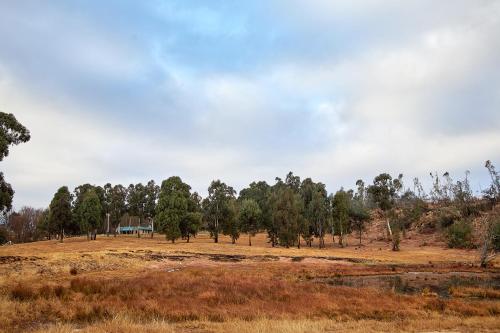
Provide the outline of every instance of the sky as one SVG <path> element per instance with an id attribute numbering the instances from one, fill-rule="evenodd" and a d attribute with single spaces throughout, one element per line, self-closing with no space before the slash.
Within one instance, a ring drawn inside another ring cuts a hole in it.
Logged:
<path id="1" fill-rule="evenodd" d="M 500 166 L 500 1 L 474 0 L 358 0 L 152 1 L 93 0 L 50 1 L 0 0 L 0 111 L 13 113 L 33 134 L 29 143 L 13 147 L 0 167 L 15 190 L 14 206 L 46 207 L 59 186 L 74 187 L 82 183 L 126 185 L 155 179 L 156 183 L 176 174 L 204 196 L 211 181 L 218 178 L 239 190 L 255 180 L 264 180 L 273 185 L 275 177 L 284 177 L 288 171 L 326 184 L 329 192 L 354 187 L 358 178 L 369 184 L 378 173 L 404 174 L 406 187 L 412 187 L 414 176 L 429 185 L 429 172 L 448 173 L 458 180 L 470 169 L 472 185 L 476 192 L 488 185 L 489 177 L 483 163 L 488 159 Z"/>

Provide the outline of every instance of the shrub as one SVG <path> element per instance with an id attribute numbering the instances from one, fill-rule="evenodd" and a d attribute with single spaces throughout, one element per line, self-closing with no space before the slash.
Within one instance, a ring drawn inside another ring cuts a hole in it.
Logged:
<path id="1" fill-rule="evenodd" d="M 465 220 L 461 220 L 454 223 L 448 227 L 446 234 L 447 243 L 450 248 L 471 248 L 474 246 L 472 240 L 472 227 L 469 221 Z"/>
<path id="2" fill-rule="evenodd" d="M 11 289 L 11 298 L 15 300 L 24 301 L 25 301 L 37 298 L 37 294 L 33 288 L 24 284 L 19 283 Z"/>
<path id="3" fill-rule="evenodd" d="M 461 216 L 460 211 L 453 207 L 443 207 L 438 210 L 437 215 L 437 222 L 438 226 L 444 229 L 452 225 L 461 219 Z"/>

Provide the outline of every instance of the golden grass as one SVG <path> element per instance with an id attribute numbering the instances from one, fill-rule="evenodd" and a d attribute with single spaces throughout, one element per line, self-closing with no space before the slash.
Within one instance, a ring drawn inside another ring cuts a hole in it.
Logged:
<path id="1" fill-rule="evenodd" d="M 456 288 L 450 291 L 454 298 L 442 300 L 431 295 L 404 295 L 373 288 L 354 288 L 327 284 L 322 279 L 334 276 L 388 274 L 413 270 L 446 272 L 456 270 L 480 271 L 474 264 L 476 251 L 446 250 L 439 247 L 420 247 L 409 241 L 401 252 L 390 252 L 390 244 L 379 242 L 368 243 L 362 247 L 351 246 L 344 248 L 331 247 L 321 250 L 314 248 L 293 249 L 271 248 L 262 233 L 256 236 L 250 248 L 243 239 L 234 246 L 228 238 L 222 237 L 220 244 L 214 244 L 205 233 L 192 242 L 171 244 L 161 236 L 137 238 L 133 236 L 102 237 L 90 242 L 83 238 L 66 239 L 64 244 L 48 241 L 0 247 L 0 331 L 25 331 L 71 332 L 77 329 L 82 332 L 312 332 L 334 331 L 357 332 L 456 330 L 467 332 L 493 330 L 500 326 L 500 304 L 497 290 L 480 288 Z M 238 262 L 217 261 L 218 255 L 239 255 Z M 361 263 L 350 262 L 349 258 L 368 260 Z M 334 261 L 323 257 L 338 257 L 349 259 Z M 498 272 L 497 262 L 489 272 Z M 183 257 L 170 260 L 167 255 Z M 302 257 L 297 262 L 291 257 Z"/>
<path id="2" fill-rule="evenodd" d="M 199 333 L 203 332 L 240 333 L 310 333 L 335 332 L 358 333 L 401 332 L 498 332 L 499 319 L 493 318 L 472 317 L 468 318 L 452 317 L 444 317 L 440 316 L 418 319 L 388 321 L 362 320 L 340 321 L 328 319 L 310 320 L 312 319 L 287 320 L 259 319 L 254 321 L 232 320 L 220 323 L 201 321 L 181 323 L 172 323 L 156 320 L 141 322 L 133 321 L 127 318 L 119 317 L 102 322 L 98 325 L 79 326 L 68 324 L 60 324 L 50 325 L 34 332 L 37 333 L 71 333 L 75 332 L 90 333 L 145 333 L 194 332 Z"/>

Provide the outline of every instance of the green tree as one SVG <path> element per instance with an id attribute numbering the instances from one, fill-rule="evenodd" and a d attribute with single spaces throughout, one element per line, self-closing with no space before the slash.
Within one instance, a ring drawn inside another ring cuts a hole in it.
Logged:
<path id="1" fill-rule="evenodd" d="M 228 212 L 227 217 L 222 225 L 222 230 L 223 234 L 231 237 L 232 244 L 235 244 L 240 235 L 240 226 L 238 218 L 239 209 L 237 200 L 235 198 L 231 198 L 228 203 Z"/>
<path id="2" fill-rule="evenodd" d="M 60 242 L 63 242 L 65 228 L 71 225 L 72 219 L 72 214 L 71 205 L 72 197 L 69 191 L 67 186 L 63 186 L 56 192 L 49 206 L 49 225 L 58 230 L 60 238 Z"/>
<path id="3" fill-rule="evenodd" d="M 319 248 L 324 248 L 325 244 L 324 237 L 327 230 L 328 224 L 328 198 L 326 189 L 324 184 L 319 183 L 314 185 L 314 191 L 312 192 L 312 196 L 307 209 L 308 213 L 315 236 L 319 238 Z"/>
<path id="4" fill-rule="evenodd" d="M 162 182 L 160 191 L 158 204 L 156 208 L 156 219 L 160 229 L 166 234 L 166 239 L 175 242 L 175 240 L 181 237 L 181 232 L 180 225 L 182 220 L 186 218 L 190 198 L 190 186 L 182 182 L 181 177 L 173 176 Z"/>
<path id="5" fill-rule="evenodd" d="M 94 189 L 88 189 L 83 196 L 83 199 L 81 203 L 78 207 L 76 214 L 78 217 L 82 230 L 86 230 L 88 235 L 90 232 L 90 240 L 96 240 L 97 231 L 102 225 L 103 220 L 102 217 L 102 208 L 101 203 L 97 194 Z"/>
<path id="6" fill-rule="evenodd" d="M 266 230 L 271 243 L 274 248 L 277 238 L 277 232 L 272 220 L 272 214 L 270 197 L 271 195 L 271 186 L 264 181 L 260 181 L 258 182 L 252 182 L 249 187 L 241 190 L 239 196 L 238 200 L 242 202 L 245 200 L 252 200 L 256 202 L 261 212 L 260 216 L 257 222 L 260 227 Z"/>
<path id="7" fill-rule="evenodd" d="M 201 198 L 196 191 L 190 195 L 188 202 L 188 206 L 187 213 L 181 220 L 180 225 L 181 234 L 182 238 L 189 242 L 191 237 L 195 237 L 200 229 L 202 223 L 201 202 Z"/>
<path id="8" fill-rule="evenodd" d="M 126 199 L 127 195 L 127 189 L 122 185 L 118 184 L 111 187 L 111 185 L 106 189 L 108 206 L 109 219 L 110 227 L 112 228 L 115 238 L 116 236 L 116 231 L 121 221 L 122 217 L 127 211 Z"/>
<path id="9" fill-rule="evenodd" d="M 130 184 L 127 191 L 127 208 L 129 216 L 135 216 L 139 218 L 139 224 L 142 225 L 145 214 L 146 200 L 146 193 L 145 186 L 141 183 L 136 184 Z M 138 229 L 137 233 L 137 237 L 140 238 L 140 234 Z"/>
<path id="10" fill-rule="evenodd" d="M 261 220 L 262 212 L 259 206 L 255 200 L 251 199 L 243 199 L 241 203 L 238 219 L 240 221 L 241 231 L 248 234 L 249 238 L 249 246 L 252 245 L 251 241 L 251 237 L 255 235 L 259 230 L 261 226 Z"/>
<path id="11" fill-rule="evenodd" d="M 45 209 L 42 213 L 39 223 L 37 225 L 38 232 L 49 240 L 51 239 L 52 235 L 56 234 L 59 231 L 50 223 L 49 214 L 49 209 Z"/>
<path id="12" fill-rule="evenodd" d="M 226 224 L 231 223 L 231 219 L 234 218 L 230 203 L 235 197 L 235 193 L 234 189 L 219 180 L 214 180 L 208 188 L 208 197 L 203 200 L 202 204 L 204 220 L 207 224 L 207 228 L 215 243 L 218 243 L 219 234 L 224 228 Z"/>
<path id="13" fill-rule="evenodd" d="M 152 239 L 154 235 L 154 222 L 153 220 L 155 216 L 156 206 L 160 189 L 155 183 L 154 180 L 150 180 L 145 187 L 145 197 L 144 214 L 146 219 L 150 222 L 153 229 L 151 235 Z"/>
<path id="14" fill-rule="evenodd" d="M 342 248 L 347 245 L 346 241 L 345 236 L 350 230 L 349 216 L 350 206 L 350 198 L 348 193 L 342 189 L 335 193 L 332 203 L 332 213 L 335 225 L 335 229 L 338 230 L 339 240 L 339 244 Z"/>
<path id="15" fill-rule="evenodd" d="M 24 143 L 30 140 L 30 133 L 28 129 L 18 122 L 14 115 L 2 112 L 0 112 L 0 162 L 9 155 L 9 147 L 12 145 L 17 145 L 21 143 Z M 3 173 L 0 171 L 0 213 L 4 214 L 12 209 L 12 203 L 14 192 L 10 184 L 5 181 Z"/>
<path id="16" fill-rule="evenodd" d="M 286 186 L 274 193 L 276 199 L 274 200 L 273 213 L 272 217 L 277 229 L 278 240 L 281 245 L 288 247 L 296 245 L 300 248 L 300 228 L 302 216 L 301 217 L 302 204 L 300 196 L 291 188 Z"/>
<path id="17" fill-rule="evenodd" d="M 365 229 L 366 223 L 370 220 L 370 216 L 369 211 L 365 206 L 363 200 L 356 196 L 351 202 L 349 214 L 351 218 L 352 222 L 352 227 L 358 231 L 359 243 L 361 246 L 362 242 L 362 233 Z"/>
<path id="18" fill-rule="evenodd" d="M 388 173 L 383 173 L 374 178 L 373 185 L 368 186 L 368 192 L 372 197 L 373 200 L 384 213 L 386 216 L 388 236 L 392 241 L 392 230 L 389 217 L 386 213 L 393 208 L 399 191 L 401 190 L 403 185 L 402 182 L 403 175 L 401 173 L 397 179 L 393 179 Z"/>

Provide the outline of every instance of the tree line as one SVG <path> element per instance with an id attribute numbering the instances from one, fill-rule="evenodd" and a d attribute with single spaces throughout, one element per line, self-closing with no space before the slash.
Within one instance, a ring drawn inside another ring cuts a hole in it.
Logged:
<path id="1" fill-rule="evenodd" d="M 128 186 L 107 184 L 100 186 L 86 184 L 76 187 L 71 193 L 66 185 L 57 190 L 48 208 L 33 215 L 32 210 L 25 208 L 21 215 L 31 214 L 29 221 L 38 219 L 37 234 L 49 238 L 56 236 L 62 241 L 65 235 L 87 235 L 90 240 L 95 239 L 98 232 L 107 232 L 108 215 L 110 230 L 115 233 L 124 216 L 136 216 L 140 223 L 146 222 L 154 224 L 154 230 L 163 233 L 168 241 L 174 242 L 180 239 L 188 241 L 201 230 L 207 230 L 216 244 L 221 234 L 229 236 L 234 244 L 244 233 L 248 238 L 248 244 L 252 245 L 252 237 L 259 232 L 266 232 L 271 246 L 297 247 L 310 246 L 316 241 L 319 248 L 324 248 L 327 236 L 341 247 L 347 246 L 347 235 L 354 233 L 361 244 L 363 232 L 375 211 L 386 220 L 387 240 L 392 242 L 393 250 L 398 251 L 401 238 L 414 223 L 434 205 L 456 208 L 462 218 L 474 216 L 484 203 L 491 208 L 497 203 L 500 191 L 499 176 L 490 160 L 485 165 L 492 178 L 491 186 L 484 191 L 482 200 L 474 196 L 470 188 L 468 171 L 463 178 L 455 182 L 447 172 L 442 177 L 432 174 L 433 186 L 427 194 L 418 179 L 413 180 L 412 189 L 404 185 L 402 173 L 396 177 L 383 173 L 375 177 L 372 184 L 367 185 L 359 179 L 354 190 L 340 189 L 334 193 L 328 193 L 324 184 L 308 178 L 302 179 L 290 171 L 284 178 L 276 178 L 273 186 L 264 181 L 253 182 L 237 194 L 233 188 L 220 180 L 213 180 L 208 189 L 208 196 L 204 199 L 179 177 L 175 176 L 165 179 L 159 186 L 152 180 L 145 184 L 132 184 Z M 15 215 L 10 215 L 13 222 L 20 218 Z"/>
<path id="2" fill-rule="evenodd" d="M 284 178 L 275 177 L 275 183 L 271 185 L 264 181 L 253 182 L 238 193 L 230 186 L 219 180 L 213 180 L 208 188 L 208 196 L 204 199 L 179 177 L 175 176 L 165 179 L 159 186 L 152 180 L 144 184 L 140 183 L 127 186 L 107 184 L 103 186 L 84 184 L 76 187 L 71 193 L 66 185 L 58 189 L 47 209 L 22 208 L 17 212 L 10 213 L 14 192 L 0 171 L 0 209 L 3 219 L 0 228 L 0 243 L 8 239 L 20 242 L 56 237 L 63 241 L 65 235 L 79 235 L 86 234 L 89 240 L 94 240 L 99 232 L 115 232 L 124 217 L 135 217 L 141 224 L 146 222 L 154 226 L 154 230 L 165 234 L 166 239 L 172 242 L 182 239 L 188 241 L 201 230 L 207 230 L 216 244 L 221 234 L 229 236 L 234 244 L 242 233 L 248 235 L 248 245 L 252 244 L 252 238 L 257 232 L 266 231 L 271 246 L 311 246 L 316 239 L 319 248 L 325 247 L 327 234 L 342 247 L 347 245 L 347 235 L 355 232 L 361 244 L 362 234 L 368 222 L 377 211 L 386 221 L 387 240 L 391 241 L 393 250 L 399 250 L 401 237 L 433 206 L 437 212 L 437 222 L 429 227 L 441 227 L 447 232 L 449 245 L 453 247 L 471 244 L 471 219 L 478 215 L 480 211 L 491 209 L 497 204 L 500 197 L 500 176 L 491 161 L 486 161 L 485 165 L 492 181 L 482 193 L 480 198 L 473 195 L 469 181 L 469 172 L 461 179 L 454 181 L 448 171 L 441 176 L 431 172 L 432 188 L 426 193 L 419 179 L 415 178 L 410 186 L 405 186 L 402 173 L 395 178 L 386 172 L 375 177 L 372 184 L 366 185 L 363 180 L 357 180 L 355 190 L 340 189 L 334 193 L 328 193 L 324 184 L 308 178 L 302 179 L 290 171 Z M 31 133 L 13 115 L 0 112 L 0 162 L 8 155 L 10 146 L 29 141 Z M 492 247 L 498 249 L 500 223 L 487 222 L 483 234 L 490 235 L 483 241 L 487 253 Z"/>

